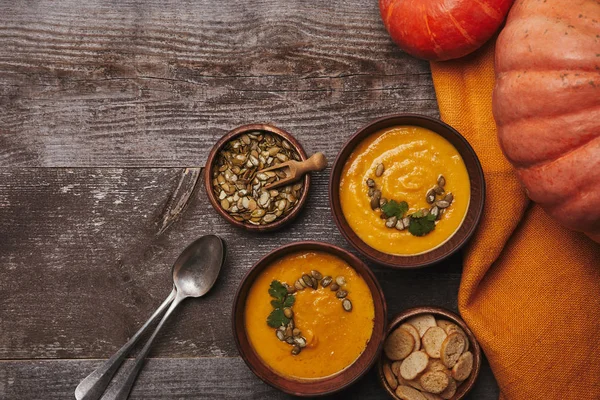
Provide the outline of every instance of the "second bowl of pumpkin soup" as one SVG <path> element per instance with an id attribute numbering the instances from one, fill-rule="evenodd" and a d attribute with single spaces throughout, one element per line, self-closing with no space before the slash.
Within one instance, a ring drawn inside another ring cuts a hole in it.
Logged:
<path id="1" fill-rule="evenodd" d="M 336 224 L 352 245 L 372 260 L 393 267 L 417 267 L 431 264 L 441 260 L 456 251 L 471 236 L 482 212 L 485 186 L 482 170 L 474 151 L 468 143 L 456 130 L 436 119 L 405 113 L 379 119 L 356 133 L 346 144 L 338 156 L 333 168 L 330 185 L 330 200 Z"/>
<path id="2" fill-rule="evenodd" d="M 243 358 L 256 375 L 268 383 L 290 394 L 311 396 L 335 392 L 349 385 L 365 373 L 374 362 L 379 352 L 386 323 L 385 302 L 380 288 L 372 273 L 364 263 L 343 249 L 325 243 L 313 242 L 299 242 L 277 249 L 258 262 L 244 279 L 234 302 L 234 329 L 238 348 Z"/>

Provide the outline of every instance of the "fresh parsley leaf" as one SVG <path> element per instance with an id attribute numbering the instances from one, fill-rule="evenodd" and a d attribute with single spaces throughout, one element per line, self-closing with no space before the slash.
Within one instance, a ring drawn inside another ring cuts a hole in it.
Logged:
<path id="1" fill-rule="evenodd" d="M 295 302 L 295 296 L 291 295 L 288 295 L 283 304 L 283 307 L 291 307 Z"/>
<path id="2" fill-rule="evenodd" d="M 419 211 L 411 215 L 411 218 L 408 230 L 412 235 L 417 236 L 423 236 L 427 234 L 435 229 L 435 215 L 431 219 L 430 214 L 423 216 L 423 212 Z"/>
<path id="3" fill-rule="evenodd" d="M 272 300 L 271 303 L 272 307 L 276 309 L 278 308 L 282 308 L 284 307 L 282 302 L 279 300 Z"/>
<path id="4" fill-rule="evenodd" d="M 290 320 L 284 315 L 283 310 L 278 308 L 278 309 L 273 310 L 270 314 L 267 319 L 267 323 L 270 327 L 275 328 L 288 324 Z"/>
<path id="5" fill-rule="evenodd" d="M 431 221 L 435 221 L 437 217 L 437 216 L 434 215 L 430 213 L 426 216 L 427 220 Z"/>
<path id="6" fill-rule="evenodd" d="M 287 290 L 283 285 L 282 283 L 276 280 L 273 280 L 270 285 L 269 294 L 273 297 L 281 301 L 283 301 L 285 297 L 287 294 Z"/>
<path id="7" fill-rule="evenodd" d="M 385 215 L 389 218 L 395 216 L 399 219 L 403 218 L 409 208 L 407 202 L 403 201 L 399 202 L 399 203 L 392 199 L 382 206 L 381 209 Z"/>

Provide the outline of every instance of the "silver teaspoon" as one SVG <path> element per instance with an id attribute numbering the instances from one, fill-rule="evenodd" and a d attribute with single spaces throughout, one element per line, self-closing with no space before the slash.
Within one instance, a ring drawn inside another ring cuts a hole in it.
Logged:
<path id="1" fill-rule="evenodd" d="M 216 281 L 225 258 L 225 250 L 223 241 L 215 235 L 207 235 L 196 240 L 185 249 L 177 259 L 172 268 L 173 281 L 174 285 L 172 292 L 145 324 L 123 347 L 101 366 L 84 379 L 77 387 L 75 391 L 76 400 L 96 400 L 100 398 L 108 386 L 112 378 L 126 356 L 130 352 L 134 345 L 156 318 L 169 306 L 167 311 L 151 336 L 135 360 L 133 367 L 104 394 L 103 399 L 127 399 L 137 376 L 142 367 L 153 341 L 165 322 L 176 307 L 187 297 L 200 297 L 206 294 L 212 287 Z"/>

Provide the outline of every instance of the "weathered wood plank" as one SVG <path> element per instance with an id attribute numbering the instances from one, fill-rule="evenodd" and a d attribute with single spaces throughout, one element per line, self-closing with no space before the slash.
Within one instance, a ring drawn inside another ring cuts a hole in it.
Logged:
<path id="1" fill-rule="evenodd" d="M 0 263 L 3 272 L 0 286 L 0 359 L 54 358 L 106 358 L 124 343 L 139 327 L 170 291 L 170 265 L 187 244 L 200 235 L 214 233 L 223 237 L 228 244 L 228 257 L 219 281 L 206 298 L 187 301 L 158 340 L 153 356 L 170 357 L 233 356 L 237 354 L 230 332 L 230 309 L 236 288 L 250 266 L 269 251 L 285 243 L 307 239 L 321 240 L 349 248 L 331 220 L 327 196 L 327 173 L 317 174 L 306 209 L 293 225 L 279 232 L 259 235 L 238 230 L 225 222 L 211 207 L 202 189 L 195 192 L 182 217 L 163 234 L 158 236 L 171 197 L 184 173 L 185 169 L 0 169 Z M 390 315 L 411 306 L 435 304 L 455 309 L 460 276 L 460 257 L 455 257 L 437 268 L 410 272 L 392 271 L 373 266 L 386 294 Z"/>
<path id="2" fill-rule="evenodd" d="M 253 122 L 271 122 L 295 134 L 309 151 L 325 150 L 335 155 L 344 140 L 356 129 L 376 117 L 395 112 L 413 112 L 438 115 L 428 64 L 406 55 L 393 45 L 380 21 L 377 3 L 357 0 L 315 0 L 230 2 L 146 1 L 112 2 L 70 0 L 58 2 L 39 1 L 25 7 L 13 1 L 0 1 L 0 166 L 172 166 L 195 167 L 203 164 L 208 151 L 217 138 L 237 125 Z"/>
<path id="3" fill-rule="evenodd" d="M 168 359 L 149 359 L 141 373 L 131 395 L 131 399 L 271 399 L 288 399 L 292 398 L 268 386 L 253 375 L 240 358 L 230 358 Z M 74 390 L 79 381 L 100 364 L 96 360 L 53 360 L 51 361 L 14 361 L 0 362 L 0 398 L 15 400 L 46 399 L 67 399 L 72 398 Z M 327 398 L 336 399 L 350 399 L 371 400 L 388 398 L 386 392 L 380 387 L 374 368 L 368 375 L 348 389 Z M 472 392 L 464 399 L 469 400 L 497 400 L 498 391 L 486 362 L 478 381 Z M 131 364 L 125 364 L 126 369 Z"/>

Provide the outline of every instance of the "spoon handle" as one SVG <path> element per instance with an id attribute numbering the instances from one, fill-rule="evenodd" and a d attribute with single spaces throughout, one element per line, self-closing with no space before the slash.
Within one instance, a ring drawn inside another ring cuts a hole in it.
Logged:
<path id="1" fill-rule="evenodd" d="M 98 400 L 102 395 L 109 384 L 112 378 L 122 363 L 124 359 L 142 335 L 164 310 L 172 303 L 176 296 L 175 286 L 170 294 L 143 326 L 130 338 L 128 342 L 124 345 L 108 360 L 80 382 L 75 391 L 75 396 L 77 400 Z"/>
<path id="2" fill-rule="evenodd" d="M 155 329 L 155 330 L 135 359 L 133 367 L 124 375 L 117 377 L 115 384 L 110 387 L 102 398 L 102 400 L 126 400 L 129 396 L 131 390 L 148 354 L 153 341 L 170 315 L 185 297 L 185 296 L 178 293 L 174 300 Z"/>

